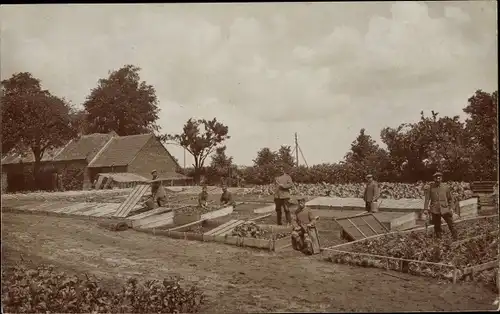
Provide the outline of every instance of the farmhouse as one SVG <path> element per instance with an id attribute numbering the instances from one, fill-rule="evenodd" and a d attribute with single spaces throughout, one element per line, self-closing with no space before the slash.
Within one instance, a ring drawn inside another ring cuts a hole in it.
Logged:
<path id="1" fill-rule="evenodd" d="M 84 135 L 70 141 L 62 147 L 44 152 L 41 162 L 41 181 L 44 185 L 40 188 L 49 190 L 54 188 L 52 177 L 55 172 L 62 175 L 63 182 L 65 189 L 89 189 L 99 173 L 133 173 L 150 179 L 151 170 L 156 169 L 160 178 L 186 178 L 176 172 L 179 166 L 176 160 L 153 134 L 145 134 L 126 136 L 118 136 L 115 132 L 106 134 L 95 133 L 97 134 Z M 12 192 L 33 189 L 32 175 L 34 160 L 32 152 L 27 152 L 23 154 L 10 153 L 1 160 L 3 181 L 7 183 L 6 191 Z"/>

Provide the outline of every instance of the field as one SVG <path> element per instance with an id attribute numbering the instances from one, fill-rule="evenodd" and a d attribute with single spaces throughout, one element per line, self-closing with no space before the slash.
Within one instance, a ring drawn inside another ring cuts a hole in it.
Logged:
<path id="1" fill-rule="evenodd" d="M 78 219 L 14 213 L 2 213 L 2 266 L 9 266 L 21 260 L 31 260 L 34 264 L 51 263 L 71 273 L 87 273 L 99 276 L 110 288 L 132 276 L 144 279 L 161 279 L 170 275 L 180 275 L 183 279 L 183 284 L 193 283 L 202 288 L 207 295 L 207 303 L 203 305 L 202 312 L 237 312 L 316 311 L 320 312 L 343 311 L 426 311 L 491 310 L 496 308 L 491 304 L 496 296 L 488 287 L 476 282 L 464 282 L 454 285 L 435 279 L 388 271 L 325 262 L 323 254 L 316 256 L 305 256 L 290 249 L 277 253 L 272 253 L 218 243 L 180 240 L 128 230 L 120 232 L 113 232 L 100 227 L 93 221 Z M 255 217 L 253 209 L 265 206 L 262 202 L 270 202 L 272 197 L 259 197 L 247 195 L 237 197 L 237 201 L 259 201 L 240 205 L 231 216 L 218 218 L 221 222 Z M 332 220 L 321 219 L 318 226 L 322 248 L 342 243 L 340 231 Z M 3 206 L 15 206 L 19 204 L 30 204 L 27 200 L 11 199 L 3 201 Z M 194 196 L 176 194 L 171 195 L 184 204 L 187 197 L 193 198 L 188 203 L 196 202 Z M 257 223 L 276 224 L 275 214 Z M 210 196 L 215 201 L 218 197 Z"/>

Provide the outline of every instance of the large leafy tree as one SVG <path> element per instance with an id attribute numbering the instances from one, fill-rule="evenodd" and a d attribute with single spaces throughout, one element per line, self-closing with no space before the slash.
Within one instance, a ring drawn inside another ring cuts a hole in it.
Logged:
<path id="1" fill-rule="evenodd" d="M 16 151 L 23 154 L 29 149 L 33 153 L 34 161 L 34 171 L 35 181 L 39 173 L 40 163 L 44 153 L 53 148 L 59 147 L 76 135 L 70 116 L 71 108 L 69 104 L 62 99 L 53 95 L 48 91 L 42 89 L 40 80 L 34 77 L 29 72 L 15 73 L 8 79 L 2 81 L 3 96 L 2 103 L 2 150 Z"/>
<path id="2" fill-rule="evenodd" d="M 426 116 L 421 112 L 420 122 L 409 124 L 402 124 L 397 129 L 385 128 L 381 133 L 382 140 L 388 147 L 390 159 L 390 165 L 393 175 L 404 181 L 428 180 L 433 172 L 437 170 L 445 172 L 447 179 L 465 180 L 464 169 L 468 169 L 471 162 L 469 151 L 468 142 L 463 125 L 460 121 L 458 116 L 438 118 L 439 113 L 432 111 L 432 116 Z"/>
<path id="3" fill-rule="evenodd" d="M 465 127 L 469 140 L 467 144 L 474 162 L 471 169 L 476 175 L 477 179 L 487 179 L 491 180 L 495 178 L 498 170 L 498 105 L 498 90 L 490 94 L 481 90 L 477 90 L 474 95 L 468 99 L 468 104 L 463 110 L 468 116 Z"/>
<path id="4" fill-rule="evenodd" d="M 236 174 L 235 166 L 233 163 L 233 158 L 226 155 L 226 146 L 216 147 L 215 153 L 211 156 L 211 160 L 210 165 L 208 168 L 208 176 L 210 180 L 216 182 L 222 179 L 230 179 L 231 176 Z M 224 183 L 229 183 L 228 181 Z"/>
<path id="5" fill-rule="evenodd" d="M 191 117 L 185 124 L 183 128 L 183 132 L 179 134 L 169 134 L 161 136 L 161 141 L 173 141 L 186 149 L 194 158 L 194 165 L 193 163 L 195 180 L 199 181 L 199 178 L 205 163 L 207 157 L 213 153 L 217 148 L 222 146 L 225 141 L 231 137 L 228 134 L 229 128 L 220 122 L 215 118 L 211 120 L 200 119 L 196 120 Z"/>
<path id="6" fill-rule="evenodd" d="M 359 134 L 355 140 L 351 144 L 351 150 L 347 152 L 344 158 L 344 162 L 342 163 L 343 175 L 351 181 L 356 182 L 363 181 L 366 174 L 371 173 L 379 178 L 383 175 L 383 171 L 386 167 L 385 163 L 387 159 L 386 156 L 386 152 L 378 146 L 371 136 L 365 133 L 365 129 L 361 129 Z"/>
<path id="7" fill-rule="evenodd" d="M 139 72 L 141 68 L 131 65 L 127 65 L 110 73 L 109 77 L 104 79 L 100 79 L 96 88 L 92 89 L 90 94 L 87 98 L 83 105 L 84 109 L 86 133 L 107 133 L 114 130 L 120 136 L 139 134 L 158 131 L 159 127 L 156 123 L 158 117 L 159 109 L 157 105 L 157 98 L 153 86 L 149 85 L 145 82 L 140 80 Z"/>

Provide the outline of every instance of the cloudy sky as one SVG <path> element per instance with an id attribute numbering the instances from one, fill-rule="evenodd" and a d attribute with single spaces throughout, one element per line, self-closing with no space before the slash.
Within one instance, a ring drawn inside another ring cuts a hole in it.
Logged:
<path id="1" fill-rule="evenodd" d="M 227 143 L 229 153 L 238 164 L 251 164 L 259 148 L 277 149 L 282 144 L 293 145 L 294 131 L 298 133 L 300 145 L 308 164 L 341 160 L 362 127 L 378 141 L 381 128 L 418 120 L 420 111 L 436 110 L 444 115 L 461 114 L 469 96 L 480 88 L 491 93 L 497 86 L 497 60 L 496 1 L 447 2 L 392 2 L 220 4 L 74 5 L 18 5 L 1 7 L 1 78 L 6 78 L 17 72 L 26 71 L 41 79 L 44 87 L 77 105 L 81 104 L 100 78 L 128 63 L 142 67 L 141 78 L 155 87 L 161 109 L 159 122 L 164 132 L 179 133 L 188 117 L 217 118 L 229 126 L 231 138 Z M 182 164 L 182 150 L 174 146 L 167 146 Z"/>

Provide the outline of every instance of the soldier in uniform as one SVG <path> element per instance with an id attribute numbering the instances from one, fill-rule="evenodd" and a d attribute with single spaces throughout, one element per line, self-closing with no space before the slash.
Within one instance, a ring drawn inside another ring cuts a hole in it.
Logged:
<path id="1" fill-rule="evenodd" d="M 158 177 L 157 172 L 158 171 L 154 170 L 151 172 L 153 181 L 151 184 L 151 189 L 153 200 L 153 201 L 157 201 L 156 202 L 159 207 L 162 207 L 164 202 L 166 202 L 166 194 L 164 189 L 161 183 L 161 181 L 154 181 L 159 178 Z"/>
<path id="2" fill-rule="evenodd" d="M 203 185 L 202 187 L 202 191 L 199 195 L 198 199 L 198 203 L 199 207 L 206 208 L 208 205 L 208 196 L 207 187 L 204 183 Z"/>
<path id="3" fill-rule="evenodd" d="M 300 251 L 306 254 L 312 254 L 312 241 L 308 234 L 308 226 L 315 226 L 316 219 L 313 215 L 311 210 L 305 207 L 305 198 L 298 198 L 298 208 L 295 212 L 293 226 L 293 230 L 291 235 L 292 239 L 292 246 L 294 250 Z"/>
<path id="4" fill-rule="evenodd" d="M 442 183 L 442 173 L 437 171 L 434 175 L 434 181 L 425 187 L 425 197 L 423 214 L 427 216 L 430 208 L 431 220 L 433 225 L 436 238 L 440 238 L 442 233 L 441 224 L 441 219 L 443 218 L 448 226 L 453 239 L 457 240 L 457 234 L 454 226 L 453 217 L 453 201 L 450 188 L 446 183 Z"/>
<path id="5" fill-rule="evenodd" d="M 378 186 L 378 182 L 374 181 L 372 174 L 368 174 L 366 177 L 367 183 L 365 187 L 364 194 L 365 208 L 367 212 L 375 212 L 379 210 L 376 207 L 376 201 L 377 203 L 379 196 L 380 198 L 380 191 Z"/>
<path id="6" fill-rule="evenodd" d="M 291 216 L 289 208 L 290 190 L 293 186 L 293 181 L 291 177 L 287 174 L 284 167 L 281 167 L 281 175 L 275 179 L 275 197 L 274 195 L 275 208 L 277 215 L 277 224 L 282 226 L 282 208 L 285 213 L 286 220 L 287 224 L 291 224 Z"/>
<path id="7" fill-rule="evenodd" d="M 221 205 L 231 205 L 234 207 L 235 207 L 235 203 L 233 199 L 232 195 L 228 190 L 226 185 L 225 184 L 222 186 L 222 190 L 223 192 L 220 198 L 220 201 Z"/>

